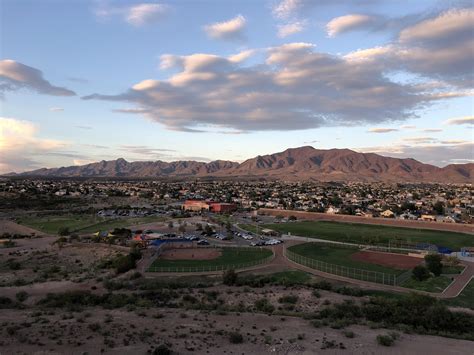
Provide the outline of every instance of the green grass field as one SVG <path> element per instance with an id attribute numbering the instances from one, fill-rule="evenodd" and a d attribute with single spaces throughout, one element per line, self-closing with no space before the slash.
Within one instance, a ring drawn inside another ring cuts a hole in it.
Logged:
<path id="1" fill-rule="evenodd" d="M 451 248 L 458 250 L 464 246 L 474 246 L 474 236 L 466 234 L 450 232 L 419 229 L 393 227 L 347 223 L 320 221 L 303 221 L 305 222 L 285 223 L 271 224 L 263 225 L 262 228 L 269 228 L 284 233 L 290 233 L 297 236 L 310 237 L 328 240 L 365 244 L 381 244 L 388 245 L 388 242 L 399 238 L 405 242 L 415 243 L 426 242 Z M 242 224 L 242 229 L 246 226 Z"/>
<path id="2" fill-rule="evenodd" d="M 358 251 L 358 249 L 354 248 L 339 247 L 335 245 L 329 245 L 317 243 L 305 243 L 289 247 L 288 250 L 289 250 L 299 255 L 309 258 L 314 259 L 328 263 L 352 268 L 363 269 L 363 270 L 381 272 L 393 275 L 398 275 L 404 272 L 406 270 L 401 270 L 375 264 L 357 261 L 350 258 L 351 255 Z"/>
<path id="3" fill-rule="evenodd" d="M 441 293 L 444 289 L 450 285 L 452 281 L 450 277 L 442 276 L 437 277 L 432 277 L 424 281 L 418 281 L 411 278 L 402 283 L 401 286 L 407 288 L 423 291 L 437 293 Z"/>
<path id="4" fill-rule="evenodd" d="M 215 269 L 223 268 L 229 266 L 234 266 L 234 268 L 240 268 L 253 263 L 257 264 L 272 255 L 272 251 L 268 249 L 252 248 L 222 248 L 222 255 L 214 259 L 208 260 L 170 260 L 156 259 L 150 267 L 149 271 L 154 271 L 153 268 L 167 268 L 176 269 L 176 271 L 181 271 L 180 269 L 184 269 L 183 271 L 196 271 L 194 270 L 186 270 L 189 268 L 203 269 L 203 271 L 211 271 Z"/>
<path id="5" fill-rule="evenodd" d="M 86 233 L 93 233 L 98 231 L 107 230 L 141 224 L 163 221 L 164 217 L 149 217 L 114 219 L 107 219 L 90 215 L 66 215 L 62 216 L 48 216 L 21 218 L 18 222 L 19 223 L 48 234 L 57 234 L 59 229 L 63 227 L 68 227 L 71 232 Z"/>
<path id="6" fill-rule="evenodd" d="M 458 297 L 452 299 L 444 300 L 445 303 L 449 306 L 458 307 L 469 308 L 474 310 L 474 278 L 473 278 L 460 294 Z"/>

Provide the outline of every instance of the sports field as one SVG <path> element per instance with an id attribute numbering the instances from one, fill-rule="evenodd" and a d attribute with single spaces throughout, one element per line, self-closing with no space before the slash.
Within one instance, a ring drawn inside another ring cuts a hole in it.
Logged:
<path id="1" fill-rule="evenodd" d="M 57 234 L 60 228 L 69 228 L 70 232 L 85 233 L 92 233 L 103 230 L 110 230 L 116 228 L 120 228 L 140 224 L 163 221 L 164 217 L 156 217 L 154 216 L 135 218 L 106 219 L 92 215 L 72 214 L 74 215 L 52 216 L 38 216 L 22 218 L 18 220 L 18 223 L 49 234 Z"/>
<path id="2" fill-rule="evenodd" d="M 305 244 L 300 244 L 289 247 L 288 250 L 304 257 L 321 261 L 327 263 L 352 268 L 378 272 L 394 275 L 398 275 L 404 272 L 403 268 L 390 267 L 372 262 L 365 262 L 360 259 L 352 256 L 359 254 L 359 250 L 355 248 L 342 247 L 338 247 L 334 245 L 330 245 L 318 243 L 303 243 Z M 381 253 L 373 253 L 377 255 Z"/>
<path id="3" fill-rule="evenodd" d="M 389 241 L 393 242 L 396 239 L 410 243 L 429 243 L 450 248 L 457 250 L 464 246 L 474 246 L 474 235 L 450 232 L 418 229 L 393 227 L 347 223 L 343 223 L 323 221 L 304 221 L 304 222 L 269 224 L 261 226 L 263 228 L 269 228 L 286 234 L 291 233 L 292 235 L 336 241 L 363 244 L 377 244 L 388 245 Z"/>
<path id="4" fill-rule="evenodd" d="M 189 259 L 175 258 L 170 258 L 168 250 L 165 258 L 158 257 L 151 265 L 149 271 L 167 271 L 162 268 L 170 268 L 170 271 L 182 271 L 186 272 L 193 271 L 205 271 L 220 270 L 224 268 L 240 268 L 257 264 L 272 256 L 272 251 L 264 248 L 221 248 L 216 250 L 219 252 L 213 259 L 206 258 L 194 257 L 190 255 Z M 187 253 L 193 253 L 191 249 L 187 249 Z M 197 257 L 199 249 L 194 249 Z M 194 268 L 197 270 L 192 270 Z"/>

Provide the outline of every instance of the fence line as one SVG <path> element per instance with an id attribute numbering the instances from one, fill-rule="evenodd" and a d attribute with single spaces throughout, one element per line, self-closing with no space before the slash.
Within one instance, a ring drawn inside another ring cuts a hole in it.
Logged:
<path id="1" fill-rule="evenodd" d="M 223 271 L 231 269 L 238 270 L 236 269 L 241 269 L 259 265 L 269 262 L 274 258 L 274 253 L 266 258 L 245 263 L 236 264 L 220 265 L 195 266 L 183 267 L 178 266 L 162 267 L 150 266 L 147 271 L 150 272 L 204 272 Z M 250 248 L 241 248 L 244 249 L 252 249 Z"/>
<path id="2" fill-rule="evenodd" d="M 298 264 L 302 265 L 324 272 L 336 275 L 360 280 L 388 285 L 397 285 L 397 275 L 392 274 L 348 267 L 340 265 L 327 263 L 319 260 L 305 257 L 295 253 L 285 248 L 285 256 L 290 260 Z"/>

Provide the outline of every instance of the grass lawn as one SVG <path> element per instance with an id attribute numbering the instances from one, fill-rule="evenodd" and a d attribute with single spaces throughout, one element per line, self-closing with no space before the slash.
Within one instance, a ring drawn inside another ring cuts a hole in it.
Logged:
<path id="1" fill-rule="evenodd" d="M 286 223 L 270 224 L 262 225 L 262 228 L 268 228 L 276 230 L 283 233 L 290 233 L 297 236 L 310 237 L 328 240 L 366 244 L 381 244 L 388 245 L 388 242 L 397 239 L 401 239 L 406 242 L 415 243 L 426 242 L 451 248 L 458 250 L 464 246 L 474 246 L 474 236 L 466 234 L 450 232 L 429 230 L 371 225 L 322 221 L 303 221 L 305 222 Z M 242 225 L 243 228 L 247 225 Z"/>
<path id="2" fill-rule="evenodd" d="M 401 286 L 407 288 L 423 291 L 437 293 L 441 293 L 444 289 L 450 285 L 452 281 L 450 277 L 444 276 L 443 275 L 438 277 L 432 277 L 424 281 L 418 281 L 412 278 L 411 278 L 404 282 Z"/>
<path id="3" fill-rule="evenodd" d="M 469 308 L 474 310 L 474 278 L 473 278 L 460 294 L 458 297 L 452 299 L 444 300 L 443 301 L 449 306 L 458 307 Z"/>
<path id="4" fill-rule="evenodd" d="M 48 234 L 57 234 L 59 229 L 63 227 L 68 227 L 71 232 L 86 233 L 92 233 L 103 230 L 111 230 L 115 228 L 119 228 L 134 225 L 154 222 L 163 221 L 163 217 L 150 216 L 146 217 L 135 218 L 107 219 L 93 215 L 66 215 L 62 216 L 46 216 L 22 218 L 17 222 Z"/>
<path id="5" fill-rule="evenodd" d="M 95 216 L 89 215 L 65 215 L 63 216 L 50 216 L 32 217 L 22 218 L 18 220 L 18 223 L 49 234 L 57 234 L 59 229 L 63 227 L 69 227 L 70 231 L 73 231 L 102 221 L 103 219 Z"/>
<path id="6" fill-rule="evenodd" d="M 358 251 L 358 249 L 341 247 L 316 243 L 305 243 L 289 247 L 288 250 L 308 258 L 314 259 L 328 263 L 347 267 L 379 272 L 395 275 L 401 274 L 405 270 L 400 270 L 371 263 L 369 263 L 353 260 L 349 257 L 353 254 Z"/>
<path id="7" fill-rule="evenodd" d="M 293 270 L 295 271 L 285 271 L 271 274 L 270 277 L 275 280 L 276 283 L 282 283 L 291 282 L 297 284 L 305 284 L 309 282 L 312 278 L 311 274 L 309 274 L 303 271 L 297 270 Z"/>
<path id="8" fill-rule="evenodd" d="M 221 267 L 235 264 L 237 269 L 238 265 L 248 264 L 260 261 L 272 255 L 272 251 L 268 249 L 261 249 L 257 248 L 253 249 L 249 248 L 222 248 L 222 255 L 214 259 L 208 260 L 170 260 L 156 259 L 151 265 L 150 270 L 154 267 L 187 268 L 192 268 L 199 267 L 211 269 L 217 267 Z M 183 270 L 186 271 L 194 271 L 192 270 Z"/>
<path id="9" fill-rule="evenodd" d="M 455 274 L 459 274 L 463 271 L 465 267 L 461 265 L 457 266 L 444 266 L 443 264 L 442 273 L 443 274 L 450 275 Z"/>

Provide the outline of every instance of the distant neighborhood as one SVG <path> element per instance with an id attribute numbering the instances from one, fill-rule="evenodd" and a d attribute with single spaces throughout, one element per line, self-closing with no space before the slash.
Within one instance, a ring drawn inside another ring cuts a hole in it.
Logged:
<path id="1" fill-rule="evenodd" d="M 26 198 L 33 199 L 37 196 L 46 196 L 53 202 L 59 199 L 68 200 L 78 198 L 90 202 L 97 210 L 98 215 L 104 217 L 124 216 L 135 217 L 151 215 L 173 211 L 177 213 L 200 213 L 205 212 L 230 213 L 239 209 L 249 211 L 262 208 L 282 210 L 290 210 L 365 217 L 408 220 L 419 220 L 438 223 L 473 223 L 474 209 L 474 190 L 472 185 L 428 184 L 351 183 L 271 182 L 194 181 L 190 182 L 125 181 L 20 180 L 0 180 L 0 195 L 5 201 L 5 208 Z M 122 208 L 109 208 L 110 200 Z M 101 202 L 106 200 L 105 208 L 100 208 Z"/>

